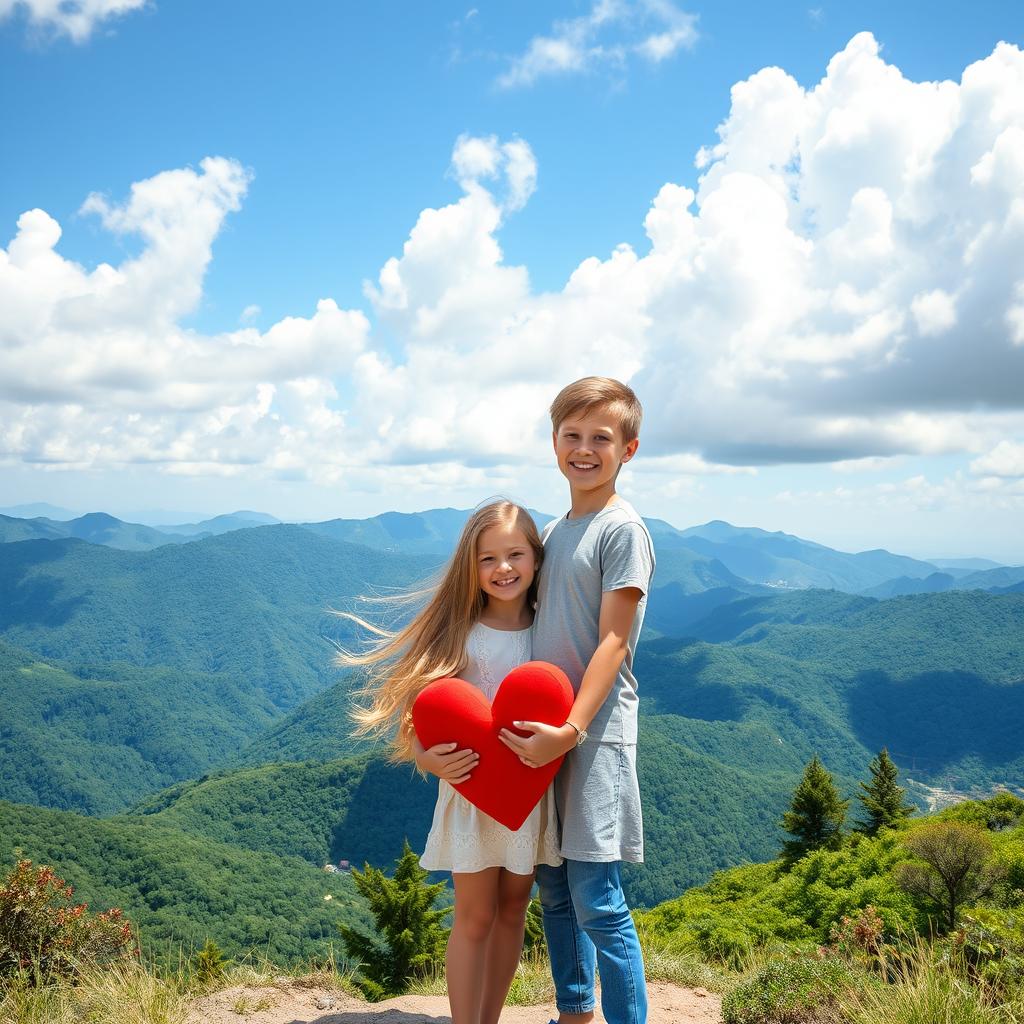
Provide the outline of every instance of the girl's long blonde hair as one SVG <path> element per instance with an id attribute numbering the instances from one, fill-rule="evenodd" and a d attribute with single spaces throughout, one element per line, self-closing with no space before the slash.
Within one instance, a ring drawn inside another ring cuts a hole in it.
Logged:
<path id="1" fill-rule="evenodd" d="M 373 599 L 385 602 L 428 601 L 408 625 L 394 632 L 350 613 L 340 613 L 374 636 L 367 650 L 359 654 L 342 649 L 335 662 L 344 666 L 371 666 L 369 677 L 355 697 L 369 700 L 351 711 L 358 735 L 393 733 L 391 758 L 397 761 L 412 759 L 414 753 L 411 708 L 416 697 L 427 684 L 437 679 L 457 675 L 466 664 L 465 648 L 470 628 L 479 620 L 487 600 L 480 587 L 476 555 L 480 535 L 495 525 L 521 529 L 535 555 L 537 568 L 527 599 L 532 606 L 535 602 L 543 549 L 537 527 L 527 510 L 511 501 L 501 500 L 479 507 L 467 520 L 453 554 L 436 586 L 398 596 Z"/>

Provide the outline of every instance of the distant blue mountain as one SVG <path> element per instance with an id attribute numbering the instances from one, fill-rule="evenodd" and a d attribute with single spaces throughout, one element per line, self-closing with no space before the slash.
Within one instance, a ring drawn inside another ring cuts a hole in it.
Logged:
<path id="1" fill-rule="evenodd" d="M 61 521 L 44 518 L 24 519 L 0 516 L 0 542 L 12 542 L 24 540 L 50 540 L 77 538 L 91 543 L 124 550 L 140 551 L 149 550 L 167 544 L 184 543 L 188 538 L 171 535 L 141 524 L 126 523 L 105 513 L 94 512 L 66 521 Z"/>
<path id="2" fill-rule="evenodd" d="M 914 578 L 906 576 L 901 576 L 866 589 L 862 592 L 864 596 L 885 599 L 904 595 L 945 592 L 953 588 L 956 582 L 956 577 L 948 572 L 936 572 L 922 578 Z"/>
<path id="3" fill-rule="evenodd" d="M 23 519 L 0 514 L 0 542 L 15 542 L 25 540 L 54 539 L 63 538 L 69 536 L 69 531 L 65 528 L 67 524 L 43 518 Z"/>
<path id="4" fill-rule="evenodd" d="M 26 519 L 39 518 L 46 518 L 61 521 L 77 518 L 82 513 L 43 502 L 36 502 L 0 508 L 0 516 Z"/>
<path id="5" fill-rule="evenodd" d="M 282 521 L 269 514 L 245 510 L 227 514 L 223 514 L 197 523 L 160 526 L 160 530 L 165 533 L 178 534 L 197 539 L 201 537 L 216 536 L 239 529 L 278 524 Z"/>
<path id="6" fill-rule="evenodd" d="M 935 593 L 956 590 L 982 590 L 998 593 L 1020 592 L 1024 584 L 1024 567 L 1000 567 L 974 572 L 959 571 L 955 574 L 950 572 L 935 573 L 923 579 L 899 577 L 863 591 L 863 595 L 882 599 L 920 593 Z"/>
<path id="7" fill-rule="evenodd" d="M 450 554 L 470 513 L 469 510 L 447 508 L 415 513 L 387 512 L 368 519 L 335 519 L 323 522 L 300 524 L 306 529 L 331 539 L 359 544 L 379 550 L 446 556 Z"/>
<path id="8" fill-rule="evenodd" d="M 657 518 L 646 519 L 656 547 L 659 564 L 649 607 L 648 628 L 662 633 L 671 623 L 673 636 L 696 617 L 738 596 L 752 596 L 766 586 L 775 592 L 813 588 L 831 589 L 883 599 L 910 594 L 935 593 L 955 589 L 1002 589 L 1016 587 L 1024 572 L 983 559 L 918 560 L 881 549 L 847 553 L 785 533 L 732 525 L 720 519 L 681 530 Z M 167 544 L 178 544 L 235 531 L 280 523 L 275 517 L 256 511 L 238 511 L 197 522 L 155 527 L 124 522 L 104 513 L 91 513 L 65 522 L 49 518 L 25 519 L 0 515 L 0 542 L 72 537 L 127 550 L 147 550 Z M 445 508 L 413 513 L 388 512 L 365 519 L 337 519 L 299 524 L 303 529 L 333 540 L 358 544 L 378 551 L 433 556 L 440 562 L 451 553 L 471 510 Z M 541 528 L 553 517 L 536 511 L 532 512 Z"/>
<path id="9" fill-rule="evenodd" d="M 741 528 L 722 521 L 714 521 L 676 532 L 676 538 L 666 537 L 669 542 L 681 544 L 710 557 L 716 558 L 732 572 L 747 581 L 782 589 L 802 589 L 810 587 L 858 592 L 897 576 L 923 578 L 937 571 L 933 564 L 879 549 L 855 553 L 846 553 L 781 532 L 770 532 L 755 528 Z"/>
<path id="10" fill-rule="evenodd" d="M 982 571 L 1001 567 L 1002 563 L 983 558 L 962 558 L 956 559 L 937 558 L 928 560 L 933 564 L 942 569 L 947 570 L 951 569 L 973 571 Z"/>

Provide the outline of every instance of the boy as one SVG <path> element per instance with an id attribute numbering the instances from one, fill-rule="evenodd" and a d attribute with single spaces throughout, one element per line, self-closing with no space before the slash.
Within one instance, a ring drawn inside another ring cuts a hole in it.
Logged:
<path id="1" fill-rule="evenodd" d="M 621 887 L 621 862 L 643 860 L 642 821 L 636 770 L 637 694 L 632 663 L 655 563 L 651 536 L 638 514 L 615 493 L 618 470 L 636 454 L 642 407 L 630 387 L 609 378 L 587 377 L 563 388 L 551 406 L 554 448 L 559 469 L 570 483 L 571 510 L 544 531 L 545 554 L 533 640 L 533 658 L 562 666 L 572 682 L 577 696 L 564 726 L 515 722 L 532 735 L 525 739 L 503 730 L 502 739 L 528 766 L 544 765 L 563 753 L 568 755 L 554 783 L 561 828 L 562 867 L 538 866 L 537 878 L 561 1024 L 586 1024 L 593 1019 L 595 959 L 601 982 L 603 1013 L 608 1024 L 645 1024 L 647 997 L 639 942 Z"/>

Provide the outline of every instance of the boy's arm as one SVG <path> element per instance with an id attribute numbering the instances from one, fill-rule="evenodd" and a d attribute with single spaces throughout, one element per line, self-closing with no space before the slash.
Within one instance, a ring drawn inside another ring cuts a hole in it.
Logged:
<path id="1" fill-rule="evenodd" d="M 557 727 L 537 722 L 514 722 L 516 727 L 533 734 L 529 738 L 523 738 L 508 730 L 501 730 L 499 738 L 525 762 L 538 768 L 566 753 L 576 745 L 578 733 L 568 722 L 582 730 L 586 730 L 611 692 L 627 650 L 628 639 L 643 592 L 634 586 L 603 592 L 599 615 L 599 639 L 597 648 L 588 665 L 566 724 Z"/>

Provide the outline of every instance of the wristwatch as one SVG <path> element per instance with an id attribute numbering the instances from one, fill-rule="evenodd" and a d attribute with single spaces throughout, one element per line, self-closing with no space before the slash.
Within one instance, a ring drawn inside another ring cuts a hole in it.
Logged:
<path id="1" fill-rule="evenodd" d="M 580 746 L 585 742 L 588 737 L 587 731 L 578 727 L 567 719 L 564 724 L 571 726 L 575 731 L 577 735 L 576 746 Z"/>

